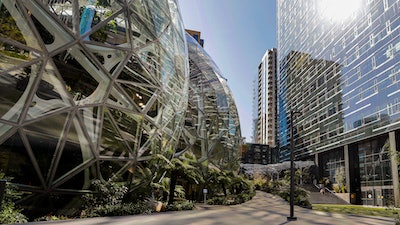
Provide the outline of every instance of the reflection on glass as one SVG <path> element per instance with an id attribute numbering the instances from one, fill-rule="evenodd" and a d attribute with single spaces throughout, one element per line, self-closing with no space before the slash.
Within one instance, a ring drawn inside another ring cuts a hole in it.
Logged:
<path id="1" fill-rule="evenodd" d="M 318 0 L 318 11 L 324 19 L 326 19 L 331 22 L 344 22 L 352 16 L 359 10 L 361 9 L 361 5 L 363 4 L 363 0 Z"/>

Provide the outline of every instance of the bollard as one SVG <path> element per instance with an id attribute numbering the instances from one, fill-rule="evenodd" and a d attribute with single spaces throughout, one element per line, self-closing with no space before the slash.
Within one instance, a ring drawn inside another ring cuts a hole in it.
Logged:
<path id="1" fill-rule="evenodd" d="M 207 204 L 206 199 L 207 199 L 206 194 L 207 196 L 208 190 L 207 189 L 203 189 L 204 199 L 204 204 Z"/>

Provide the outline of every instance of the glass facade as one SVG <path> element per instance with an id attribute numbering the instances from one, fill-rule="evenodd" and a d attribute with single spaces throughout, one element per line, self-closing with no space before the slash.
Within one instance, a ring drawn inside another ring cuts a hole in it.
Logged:
<path id="1" fill-rule="evenodd" d="M 134 163 L 148 160 L 150 155 L 168 149 L 175 149 L 178 144 L 184 122 L 188 99 L 189 75 L 186 38 L 177 0 L 149 1 L 62 1 L 58 0 L 44 1 L 40 0 L 18 1 L 0 1 L 0 168 L 5 174 L 14 178 L 14 182 L 23 190 L 52 193 L 75 193 L 88 188 L 93 178 L 112 179 L 124 182 L 132 178 Z"/>
<path id="2" fill-rule="evenodd" d="M 400 96 L 397 77 L 400 66 L 400 48 L 395 47 L 400 45 L 400 33 L 399 2 L 392 0 L 359 0 L 359 4 L 348 4 L 355 8 L 339 18 L 340 13 L 330 15 L 327 11 L 335 9 L 333 1 L 319 1 L 315 0 L 290 2 L 278 0 L 278 42 L 280 67 L 279 86 L 280 116 L 280 136 L 281 146 L 287 145 L 289 137 L 289 114 L 290 110 L 302 111 L 302 115 L 298 116 L 295 122 L 297 156 L 301 156 L 331 148 L 335 145 L 348 143 L 398 128 L 399 110 L 398 100 Z M 348 5 L 344 4 L 343 9 Z"/>
<path id="3" fill-rule="evenodd" d="M 382 149 L 383 144 L 376 144 L 384 135 L 388 140 L 388 133 L 399 130 L 400 108 L 399 76 L 400 71 L 400 2 L 395 0 L 357 0 L 341 1 L 325 0 L 291 1 L 277 0 L 278 46 L 278 60 L 280 64 L 278 81 L 279 91 L 279 137 L 282 150 L 281 160 L 289 160 L 290 124 L 293 123 L 294 131 L 295 154 L 298 159 L 312 158 L 349 145 L 350 166 L 358 172 L 350 171 L 351 192 L 365 195 L 370 187 L 379 183 L 383 186 L 390 183 L 392 178 L 391 173 L 386 173 L 390 167 L 387 155 L 390 148 Z M 330 160 L 324 159 L 325 164 L 320 166 L 332 177 L 337 166 L 342 166 L 346 157 L 335 156 Z M 298 111 L 302 113 L 290 121 L 290 111 Z M 390 192 L 384 187 L 379 196 Z M 369 194 L 363 197 L 364 204 Z M 368 177 L 375 177 L 373 183 Z M 376 200 L 376 204 L 385 204 Z"/>
<path id="4" fill-rule="evenodd" d="M 237 109 L 231 92 L 227 84 L 227 80 L 223 77 L 221 72 L 215 63 L 199 43 L 187 33 L 187 39 L 189 56 L 190 70 L 189 107 L 186 122 L 185 133 L 192 141 L 193 151 L 201 162 L 206 160 L 216 166 L 225 169 L 238 169 L 238 162 L 239 158 L 238 151 L 241 140 L 240 125 Z"/>

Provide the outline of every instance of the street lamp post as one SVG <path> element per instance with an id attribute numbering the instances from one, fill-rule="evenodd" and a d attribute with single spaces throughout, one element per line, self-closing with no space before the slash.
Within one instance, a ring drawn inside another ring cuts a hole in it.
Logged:
<path id="1" fill-rule="evenodd" d="M 292 221 L 297 220 L 297 217 L 294 216 L 294 177 L 295 173 L 294 168 L 294 147 L 293 138 L 294 134 L 293 129 L 293 119 L 294 115 L 299 114 L 301 113 L 296 111 L 291 111 L 290 114 L 290 175 L 290 216 L 288 217 L 287 218 L 288 221 Z"/>

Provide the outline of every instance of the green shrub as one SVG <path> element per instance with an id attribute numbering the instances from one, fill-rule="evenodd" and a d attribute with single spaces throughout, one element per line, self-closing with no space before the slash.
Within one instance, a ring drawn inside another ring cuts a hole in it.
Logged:
<path id="1" fill-rule="evenodd" d="M 235 195 L 235 202 L 236 204 L 240 204 L 250 200 L 255 196 L 255 192 L 248 194 L 246 193 L 237 195 L 236 197 Z"/>
<path id="2" fill-rule="evenodd" d="M 262 186 L 261 190 L 266 192 L 269 193 L 275 194 L 279 194 L 281 188 L 287 185 L 289 185 L 284 181 L 268 181 Z"/>
<path id="3" fill-rule="evenodd" d="M 264 189 L 262 188 L 266 186 L 268 182 L 265 178 L 257 177 L 253 179 L 253 182 L 256 190 L 261 190 Z"/>
<path id="4" fill-rule="evenodd" d="M 212 205 L 234 205 L 243 203 L 250 200 L 255 196 L 255 192 L 251 192 L 253 193 L 245 193 L 234 195 L 228 196 L 230 197 L 219 196 L 211 198 L 207 200 L 207 204 Z"/>
<path id="5" fill-rule="evenodd" d="M 128 190 L 128 188 L 122 185 L 120 185 L 110 180 L 108 181 L 94 180 L 92 182 L 94 193 L 83 195 L 82 197 L 84 204 L 84 208 L 88 209 L 99 206 L 104 206 L 104 207 L 116 205 L 121 204 L 124 197 Z"/>
<path id="6" fill-rule="evenodd" d="M 111 216 L 124 215 L 129 215 L 131 211 L 136 210 L 137 206 L 129 204 L 122 204 L 122 200 L 127 192 L 128 188 L 122 185 L 120 185 L 110 180 L 108 181 L 94 180 L 92 182 L 94 193 L 88 194 L 82 196 L 83 204 L 84 209 L 81 214 L 81 217 Z"/>
<path id="7" fill-rule="evenodd" d="M 213 197 L 207 200 L 207 204 L 212 205 L 224 205 L 225 200 L 226 198 L 222 196 L 216 196 L 218 197 Z"/>
<path id="8" fill-rule="evenodd" d="M 311 204 L 309 201 L 309 195 L 308 191 L 302 188 L 296 187 L 295 186 L 294 195 L 294 204 L 305 208 L 311 208 L 312 205 Z M 290 202 L 290 189 L 288 188 L 282 188 L 278 194 L 281 197 L 285 200 L 289 202 Z"/>
<path id="9" fill-rule="evenodd" d="M 44 221 L 51 221 L 64 220 L 68 218 L 63 216 L 50 215 L 47 215 L 34 219 L 35 222 Z"/>
<path id="10" fill-rule="evenodd" d="M 146 202 L 139 202 L 135 203 L 123 203 L 111 205 L 100 205 L 83 211 L 81 217 L 93 217 L 114 216 L 123 216 L 127 215 L 144 214 L 150 214 L 154 211 L 153 210 L 152 206 Z"/>
<path id="11" fill-rule="evenodd" d="M 194 205 L 192 202 L 188 201 L 182 201 L 180 202 L 174 202 L 174 204 L 168 204 L 166 207 L 166 211 L 178 211 L 189 210 L 193 210 L 195 206 Z"/>
<path id="12" fill-rule="evenodd" d="M 0 179 L 3 180 L 7 180 L 6 187 L 3 199 L 1 203 L 0 218 L 0 224 L 4 224 L 27 223 L 27 217 L 23 214 L 22 213 L 22 209 L 20 209 L 15 205 L 15 201 L 21 198 L 22 193 L 17 191 L 16 187 L 10 183 L 8 182 L 12 180 L 12 178 L 8 177 L 6 177 L 4 173 L 0 171 Z"/>
<path id="13" fill-rule="evenodd" d="M 15 205 L 12 203 L 7 203 L 3 205 L 2 204 L 2 209 L 0 212 L 0 224 L 10 224 L 23 223 L 27 223 L 27 217 L 21 213 L 21 210 L 15 208 Z"/>

